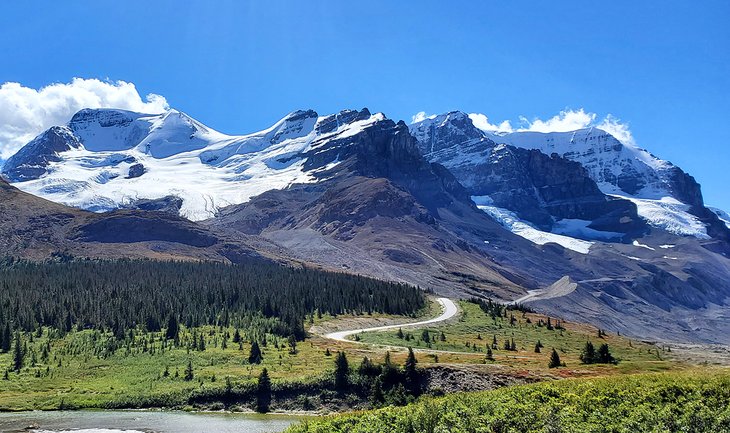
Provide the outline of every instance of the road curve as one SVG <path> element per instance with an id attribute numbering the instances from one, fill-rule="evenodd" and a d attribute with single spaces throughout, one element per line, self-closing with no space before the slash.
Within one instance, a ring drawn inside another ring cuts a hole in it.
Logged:
<path id="1" fill-rule="evenodd" d="M 453 317 L 458 313 L 458 309 L 455 303 L 451 300 L 447 298 L 438 298 L 437 301 L 443 308 L 442 314 L 435 318 L 423 321 L 375 327 L 350 330 L 340 331 L 325 334 L 323 337 L 334 340 L 355 343 L 354 341 L 346 339 L 348 337 L 363 332 L 378 331 L 401 328 L 422 326 L 444 321 Z"/>

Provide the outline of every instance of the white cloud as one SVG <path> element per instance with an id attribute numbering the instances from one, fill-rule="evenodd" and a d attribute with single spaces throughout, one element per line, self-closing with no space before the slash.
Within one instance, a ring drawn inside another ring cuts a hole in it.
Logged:
<path id="1" fill-rule="evenodd" d="M 497 124 L 492 124 L 486 115 L 472 112 L 469 116 L 475 126 L 480 129 L 492 133 L 506 133 L 527 131 L 546 132 L 566 132 L 591 127 L 602 129 L 615 137 L 624 144 L 635 146 L 636 144 L 627 123 L 623 123 L 615 117 L 609 114 L 599 121 L 596 113 L 587 112 L 583 108 L 576 110 L 567 109 L 546 120 L 535 118 L 531 121 L 523 116 L 518 117 L 522 127 L 514 128 L 508 119 Z M 424 113 L 419 113 L 415 118 Z"/>
<path id="2" fill-rule="evenodd" d="M 514 132 L 510 121 L 506 120 L 502 122 L 497 125 L 490 123 L 487 116 L 483 114 L 475 113 L 470 113 L 469 117 L 474 125 L 476 127 L 482 130 L 490 132 L 505 133 Z"/>
<path id="3" fill-rule="evenodd" d="M 121 81 L 103 81 L 96 79 L 75 78 L 69 83 L 55 83 L 37 90 L 14 82 L 6 82 L 0 86 L 0 159 L 9 157 L 30 140 L 51 126 L 66 124 L 78 110 L 85 108 L 115 108 L 147 113 L 161 113 L 170 107 L 164 97 L 156 94 L 148 94 L 143 100 L 133 83 Z"/>
<path id="4" fill-rule="evenodd" d="M 635 141 L 630 131 L 628 123 L 621 123 L 620 120 L 609 114 L 596 126 L 612 135 L 622 142 L 629 145 L 636 146 Z"/>
<path id="5" fill-rule="evenodd" d="M 544 121 L 536 117 L 532 122 L 523 117 L 519 117 L 523 123 L 528 125 L 527 127 L 518 129 L 518 131 L 556 132 L 566 132 L 584 128 L 591 126 L 596 118 L 596 113 L 586 113 L 582 108 L 578 110 L 566 110 L 562 111 L 557 115 L 549 119 Z"/>
<path id="6" fill-rule="evenodd" d="M 427 119 L 431 119 L 437 116 L 433 115 L 429 115 L 427 114 L 423 111 L 421 111 L 412 116 L 412 122 L 410 123 L 417 123 Z"/>

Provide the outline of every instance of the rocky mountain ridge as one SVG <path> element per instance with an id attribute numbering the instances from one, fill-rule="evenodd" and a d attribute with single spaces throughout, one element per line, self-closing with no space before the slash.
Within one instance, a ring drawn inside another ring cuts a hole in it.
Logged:
<path id="1" fill-rule="evenodd" d="M 362 109 L 321 116 L 311 110 L 294 111 L 266 130 L 242 136 L 225 136 L 176 111 L 153 116 L 116 110 L 82 110 L 69 124 L 41 135 L 10 159 L 2 171 L 17 187 L 52 200 L 106 213 L 83 213 L 84 225 L 73 224 L 72 235 L 55 240 L 79 256 L 82 248 L 99 247 L 98 255 L 108 254 L 103 245 L 144 245 L 139 251 L 169 249 L 181 256 L 236 261 L 255 255 L 406 282 L 452 296 L 485 296 L 507 301 L 521 299 L 544 311 L 570 319 L 586 321 L 629 335 L 680 341 L 720 341 L 729 334 L 730 250 L 717 214 L 703 215 L 697 204 L 682 203 L 694 188 L 688 177 L 665 187 L 661 198 L 624 191 L 629 177 L 599 178 L 591 162 L 610 160 L 610 147 L 625 152 L 613 143 L 599 157 L 583 161 L 594 141 L 604 148 L 609 138 L 574 142 L 588 147 L 578 157 L 571 153 L 545 152 L 515 136 L 501 143 L 474 127 L 467 115 L 451 114 L 410 126 Z M 653 185 L 671 173 L 657 162 L 655 174 L 632 184 Z M 657 214 L 647 213 L 647 206 L 658 206 L 670 223 L 657 224 Z M 4 226 L 10 238 L 25 226 L 12 220 Z M 148 232 L 169 234 L 173 239 L 149 239 Z M 51 226 L 65 226 L 49 216 L 41 216 Z M 9 202 L 33 197 L 18 191 Z M 32 252 L 33 248 L 16 247 L 14 251 Z M 30 230 L 27 240 L 42 236 Z M 672 230 L 674 223 L 690 233 Z"/>

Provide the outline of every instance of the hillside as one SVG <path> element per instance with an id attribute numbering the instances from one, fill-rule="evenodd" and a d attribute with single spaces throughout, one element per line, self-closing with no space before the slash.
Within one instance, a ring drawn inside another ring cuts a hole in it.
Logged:
<path id="1" fill-rule="evenodd" d="M 455 111 L 408 126 L 367 110 L 346 110 L 324 117 L 311 110 L 294 111 L 266 130 L 244 135 L 223 135 L 174 109 L 158 115 L 106 109 L 78 111 L 68 124 L 47 130 L 9 159 L 2 170 L 16 187 L 55 201 L 103 213 L 73 213 L 85 223 L 58 222 L 68 233 L 53 240 L 61 246 L 21 250 L 43 258 L 66 248 L 75 256 L 123 257 L 128 249 L 133 257 L 186 257 L 238 262 L 263 257 L 413 284 L 448 296 L 465 297 L 477 296 L 509 301 L 520 299 L 541 311 L 575 321 L 587 321 L 608 330 L 636 337 L 666 341 L 727 343 L 730 269 L 728 230 L 716 213 L 704 207 L 699 185 L 679 168 L 601 131 L 575 131 L 574 135 L 516 133 L 496 137 L 478 129 L 467 115 Z M 43 224 L 56 225 L 50 217 Z"/>
<path id="2" fill-rule="evenodd" d="M 712 373 L 698 372 L 658 375 L 642 375 L 605 379 L 573 380 L 514 387 L 483 393 L 458 394 L 438 399 L 428 399 L 404 408 L 389 408 L 376 411 L 308 421 L 288 429 L 288 433 L 326 433 L 413 432 L 434 433 L 438 432 L 515 431 L 523 432 L 654 431 L 724 432 L 730 430 L 730 377 L 726 370 Z"/>

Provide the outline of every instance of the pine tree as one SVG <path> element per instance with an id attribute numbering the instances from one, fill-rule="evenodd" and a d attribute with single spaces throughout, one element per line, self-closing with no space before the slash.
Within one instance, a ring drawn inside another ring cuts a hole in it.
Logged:
<path id="1" fill-rule="evenodd" d="M 424 329 L 422 333 L 421 339 L 425 342 L 425 343 L 430 344 L 431 340 L 428 330 Z"/>
<path id="2" fill-rule="evenodd" d="M 335 360 L 335 387 L 339 390 L 344 390 L 347 388 L 348 384 L 349 365 L 346 356 L 344 352 L 340 351 L 337 356 Z"/>
<path id="3" fill-rule="evenodd" d="M 442 333 L 441 331 L 440 336 L 440 340 L 441 342 L 445 342 L 446 341 L 446 337 L 443 331 Z"/>
<path id="4" fill-rule="evenodd" d="M 541 353 L 541 349 L 539 341 L 538 343 L 536 343 L 534 350 L 535 353 Z"/>
<path id="5" fill-rule="evenodd" d="M 290 335 L 288 339 L 289 350 L 289 354 L 293 355 L 297 353 L 297 345 L 296 338 L 294 335 Z"/>
<path id="6" fill-rule="evenodd" d="M 238 328 L 237 327 L 234 333 L 233 339 L 232 341 L 237 344 L 241 342 L 241 337 L 240 332 Z"/>
<path id="7" fill-rule="evenodd" d="M 190 359 L 184 373 L 184 380 L 187 381 L 192 381 L 194 377 L 194 373 L 192 363 Z"/>
<path id="8" fill-rule="evenodd" d="M 401 328 L 399 328 L 397 334 L 396 333 L 397 338 L 402 339 L 404 338 L 404 334 Z"/>
<path id="9" fill-rule="evenodd" d="M 271 381 L 266 368 L 264 368 L 260 374 L 258 378 L 256 393 L 256 411 L 260 413 L 265 413 L 269 412 L 271 400 Z"/>
<path id="10" fill-rule="evenodd" d="M 166 339 L 173 340 L 177 341 L 179 333 L 179 326 L 178 321 L 174 314 L 171 314 L 168 320 L 166 331 Z"/>
<path id="11" fill-rule="evenodd" d="M 254 341 L 252 344 L 250 353 L 248 359 L 249 364 L 259 364 L 263 361 L 263 356 L 259 346 L 258 342 Z"/>
<path id="12" fill-rule="evenodd" d="M 15 339 L 15 343 L 13 357 L 13 367 L 14 371 L 18 372 L 22 369 L 24 360 L 24 353 L 20 333 L 19 331 L 16 331 Z"/>
<path id="13" fill-rule="evenodd" d="M 408 391 L 413 395 L 418 395 L 420 390 L 420 376 L 417 367 L 417 360 L 413 351 L 409 346 L 408 355 L 404 365 L 404 372 L 405 386 Z"/>
<path id="14" fill-rule="evenodd" d="M 206 345 L 204 335 L 201 333 L 199 337 L 198 350 L 201 351 L 205 351 L 206 349 Z"/>
<path id="15" fill-rule="evenodd" d="M 493 354 L 491 347 L 487 347 L 486 358 L 486 360 L 491 361 L 495 360 L 494 359 Z"/>
<path id="16" fill-rule="evenodd" d="M 596 354 L 595 349 L 591 341 L 587 341 L 584 348 L 580 354 L 579 358 L 583 364 L 591 364 L 598 361 Z"/>
<path id="17" fill-rule="evenodd" d="M 496 349 L 498 348 L 498 344 L 496 335 L 493 336 L 492 349 Z"/>
<path id="18" fill-rule="evenodd" d="M 550 368 L 556 368 L 561 366 L 562 364 L 559 355 L 555 349 L 552 349 L 552 350 L 548 366 Z"/>
<path id="19" fill-rule="evenodd" d="M 0 347 L 0 352 L 5 353 L 9 352 L 10 351 L 12 339 L 11 334 L 9 323 L 6 322 L 5 325 L 3 332 L 2 344 Z"/>
<path id="20" fill-rule="evenodd" d="M 383 392 L 382 381 L 378 376 L 373 382 L 370 392 L 369 398 L 370 402 L 373 407 L 378 407 L 382 405 L 385 401 L 385 397 Z"/>
<path id="21" fill-rule="evenodd" d="M 615 363 L 615 358 L 611 355 L 608 344 L 602 344 L 599 348 L 597 354 L 597 356 L 598 362 L 603 363 Z"/>

